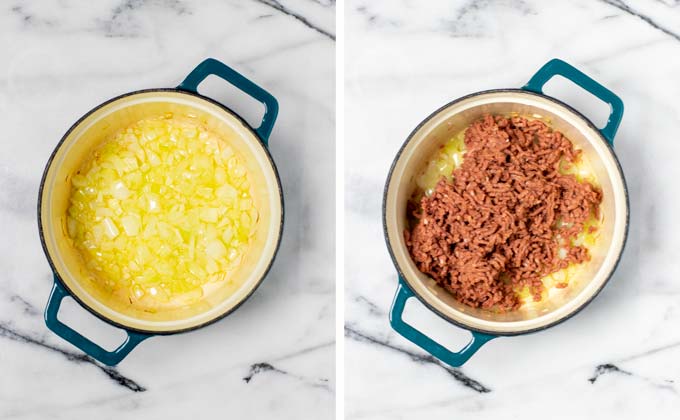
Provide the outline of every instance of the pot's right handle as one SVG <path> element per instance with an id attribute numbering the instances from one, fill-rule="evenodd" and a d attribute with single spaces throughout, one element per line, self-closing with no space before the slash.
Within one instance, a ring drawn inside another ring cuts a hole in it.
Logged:
<path id="1" fill-rule="evenodd" d="M 405 322 L 402 317 L 406 301 L 415 295 L 400 276 L 397 290 L 395 295 L 390 314 L 390 321 L 392 328 L 405 338 L 423 349 L 433 356 L 445 363 L 453 367 L 460 367 L 466 362 L 486 343 L 497 336 L 471 331 L 472 337 L 469 343 L 462 349 L 456 352 L 448 349 Z"/>
<path id="2" fill-rule="evenodd" d="M 553 59 L 540 68 L 536 73 L 522 89 L 543 94 L 542 90 L 545 84 L 552 78 L 557 75 L 563 76 L 606 103 L 610 105 L 610 114 L 606 126 L 600 130 L 601 134 L 612 144 L 622 118 L 624 109 L 623 101 L 614 93 L 587 75 L 571 65 L 559 59 Z"/>
<path id="3" fill-rule="evenodd" d="M 260 126 L 255 130 L 266 147 L 268 144 L 268 140 L 274 126 L 278 113 L 278 103 L 275 97 L 256 84 L 225 64 L 213 58 L 208 58 L 199 64 L 177 87 L 179 89 L 197 93 L 198 85 L 210 75 L 215 75 L 230 83 L 234 86 L 258 101 L 262 103 L 265 107 L 265 111 Z"/>

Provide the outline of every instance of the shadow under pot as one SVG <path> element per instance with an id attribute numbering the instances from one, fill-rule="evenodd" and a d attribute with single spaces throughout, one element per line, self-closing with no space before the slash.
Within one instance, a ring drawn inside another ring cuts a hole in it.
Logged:
<path id="1" fill-rule="evenodd" d="M 494 90 L 475 93 L 453 101 L 431 114 L 411 133 L 394 160 L 385 187 L 383 207 L 384 234 L 387 246 L 399 275 L 397 290 L 390 313 L 391 327 L 404 337 L 448 365 L 455 367 L 461 366 L 484 344 L 495 337 L 518 335 L 539 331 L 554 326 L 576 314 L 594 299 L 613 274 L 623 250 L 628 230 L 629 206 L 624 176 L 612 148 L 612 143 L 623 114 L 623 104 L 619 97 L 580 71 L 563 61 L 554 58 L 541 68 L 523 88 Z M 432 156 L 443 144 L 477 120 L 488 114 L 495 115 L 517 115 L 549 121 L 552 128 L 561 131 L 588 160 L 604 196 L 600 208 L 603 222 L 595 246 L 588 248 L 592 259 L 585 263 L 576 278 L 571 279 L 568 286 L 531 305 L 522 305 L 518 310 L 503 312 L 474 308 L 461 303 L 431 278 L 419 271 L 411 257 L 405 243 L 404 232 L 407 227 L 407 204 L 416 189 L 416 179 Z M 472 336 L 468 344 L 458 352 L 448 349 L 404 321 L 402 317 L 406 301 L 414 295 L 429 309 L 452 324 L 470 331 Z M 610 105 L 610 115 L 606 127 L 599 129 L 588 119 L 568 105 L 542 93 L 542 89 L 546 82 L 556 75 L 564 77 Z"/>
<path id="2" fill-rule="evenodd" d="M 272 264 L 280 242 L 283 226 L 283 195 L 276 167 L 267 148 L 267 143 L 277 117 L 278 103 L 273 96 L 226 65 L 213 59 L 207 59 L 195 68 L 177 88 L 144 90 L 128 93 L 110 100 L 94 108 L 73 125 L 63 137 L 49 159 L 40 186 L 38 206 L 39 232 L 43 248 L 54 274 L 54 284 L 45 312 L 45 320 L 48 328 L 95 359 L 107 365 L 116 365 L 140 342 L 154 335 L 166 335 L 194 330 L 221 319 L 238 308 L 261 284 Z M 153 310 L 127 299 L 123 299 L 102 287 L 68 233 L 67 218 L 74 177 L 81 166 L 108 138 L 138 122 L 164 115 L 191 118 L 226 142 L 241 158 L 247 174 L 251 199 L 257 209 L 259 218 L 246 251 L 226 282 L 216 282 L 202 286 L 200 298 L 187 302 L 171 302 Z M 57 319 L 61 301 L 70 295 L 83 307 L 104 321 L 127 331 L 127 340 L 113 351 L 108 351 Z M 225 106 L 199 94 L 198 86 L 208 75 L 215 75 L 230 83 L 264 105 L 265 111 L 260 127 L 253 129 L 237 114 Z"/>

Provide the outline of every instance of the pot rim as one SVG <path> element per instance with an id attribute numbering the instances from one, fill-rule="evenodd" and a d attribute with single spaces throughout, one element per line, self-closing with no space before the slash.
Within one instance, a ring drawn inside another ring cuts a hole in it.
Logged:
<path id="1" fill-rule="evenodd" d="M 281 181 L 276 165 L 268 149 L 264 144 L 263 140 L 253 128 L 239 115 L 229 107 L 201 94 L 177 88 L 149 88 L 129 92 L 116 96 L 97 105 L 77 120 L 65 133 L 52 151 L 44 169 L 39 186 L 37 206 L 38 228 L 41 245 L 55 279 L 79 305 L 103 321 L 115 327 L 125 330 L 144 334 L 161 335 L 170 335 L 188 332 L 202 328 L 219 321 L 237 310 L 244 302 L 250 298 L 259 287 L 269 272 L 278 253 L 282 238 L 285 215 L 283 192 Z M 225 112 L 239 121 L 257 139 L 257 143 L 264 153 L 273 171 L 278 191 L 281 209 L 281 215 L 279 225 L 279 230 L 273 254 L 264 271 L 249 293 L 231 308 L 225 312 L 200 324 L 185 328 L 158 331 L 131 327 L 115 321 L 98 312 L 85 303 L 77 294 L 73 292 L 61 278 L 46 246 L 42 222 L 42 198 L 47 174 L 57 153 L 67 138 L 85 119 L 98 110 L 107 105 L 127 97 L 139 94 L 169 92 L 184 94 L 203 100 L 219 107 Z"/>
<path id="2" fill-rule="evenodd" d="M 517 88 L 501 88 L 480 91 L 466 95 L 453 100 L 440 107 L 429 115 L 414 128 L 400 147 L 390 167 L 383 191 L 382 214 L 383 234 L 392 262 L 398 273 L 399 278 L 404 279 L 403 283 L 407 286 L 423 305 L 443 319 L 465 330 L 498 336 L 513 336 L 533 333 L 553 327 L 569 319 L 579 313 L 595 299 L 613 276 L 621 260 L 626 244 L 629 231 L 630 207 L 628 189 L 619 160 L 614 152 L 612 144 L 602 134 L 600 130 L 586 117 L 580 112 L 569 105 L 551 96 Z M 388 235 L 387 216 L 387 196 L 395 168 L 403 152 L 414 136 L 425 124 L 451 106 L 468 99 L 478 96 L 496 93 L 512 93 L 540 97 L 563 107 L 584 122 L 598 134 L 598 138 L 606 147 L 613 159 L 620 179 L 622 183 L 625 200 L 625 226 L 621 248 L 611 269 L 600 286 L 592 295 L 573 311 L 549 323 L 538 327 L 514 331 L 494 331 L 473 327 L 449 317 L 427 301 L 424 297 L 412 288 L 408 279 L 398 262 Z"/>

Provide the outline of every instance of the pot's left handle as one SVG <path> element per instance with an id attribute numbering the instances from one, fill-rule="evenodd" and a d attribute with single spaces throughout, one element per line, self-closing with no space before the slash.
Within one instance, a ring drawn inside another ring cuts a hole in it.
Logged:
<path id="1" fill-rule="evenodd" d="M 405 338 L 423 349 L 433 356 L 445 363 L 453 367 L 460 367 L 465 363 L 486 343 L 497 336 L 471 331 L 472 337 L 468 344 L 459 351 L 453 351 L 448 349 L 405 322 L 402 317 L 406 301 L 415 295 L 400 276 L 397 291 L 395 295 L 390 314 L 390 321 L 392 328 Z"/>
<path id="2" fill-rule="evenodd" d="M 55 277 L 55 281 L 45 312 L 45 321 L 48 328 L 63 339 L 69 342 L 93 358 L 109 366 L 115 366 L 124 358 L 140 343 L 152 335 L 144 334 L 126 330 L 127 338 L 119 347 L 112 351 L 107 351 L 98 345 L 63 323 L 58 318 L 58 312 L 63 299 L 69 295 L 68 291 L 61 285 L 59 279 Z"/>
<path id="3" fill-rule="evenodd" d="M 197 66 L 185 79 L 177 88 L 179 89 L 197 93 L 198 85 L 210 75 L 215 75 L 230 83 L 264 105 L 265 111 L 260 125 L 256 130 L 266 147 L 271 133 L 278 115 L 278 102 L 272 95 L 236 71 L 223 63 L 212 58 L 208 58 Z"/>

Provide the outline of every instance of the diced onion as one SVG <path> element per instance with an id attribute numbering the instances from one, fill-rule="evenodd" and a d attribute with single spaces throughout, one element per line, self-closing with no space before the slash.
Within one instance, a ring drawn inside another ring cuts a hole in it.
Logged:
<path id="1" fill-rule="evenodd" d="M 141 219 L 138 215 L 134 214 L 130 214 L 122 217 L 121 219 L 121 223 L 125 232 L 129 236 L 135 236 L 139 234 L 140 227 L 141 223 Z"/>
<path id="2" fill-rule="evenodd" d="M 117 237 L 119 233 L 119 231 L 117 227 L 113 221 L 109 218 L 105 218 L 102 223 L 103 223 L 104 228 L 104 232 L 108 237 L 109 239 L 113 239 Z"/>
<path id="3" fill-rule="evenodd" d="M 117 296 L 127 297 L 130 302 L 141 302 L 151 306 L 178 296 L 184 304 L 203 297 L 202 285 L 217 279 L 228 281 L 247 249 L 256 229 L 257 211 L 250 193 L 247 169 L 239 155 L 224 140 L 193 120 L 175 118 L 169 114 L 161 117 L 142 120 L 121 131 L 95 151 L 71 179 L 71 194 L 66 220 L 66 230 L 97 282 Z"/>
<path id="4" fill-rule="evenodd" d="M 218 239 L 214 239 L 209 242 L 206 246 L 206 253 L 211 257 L 216 260 L 223 258 L 227 251 L 223 243 Z"/>
<path id="5" fill-rule="evenodd" d="M 113 184 L 111 191 L 111 195 L 115 198 L 121 200 L 123 200 L 129 197 L 130 193 L 130 192 L 122 181 L 119 180 Z"/>

